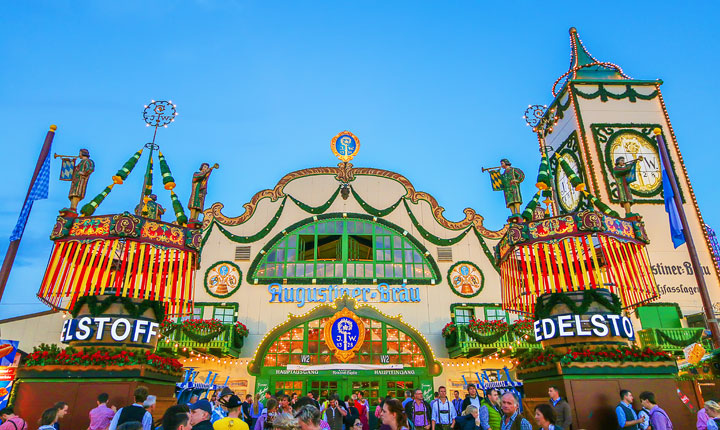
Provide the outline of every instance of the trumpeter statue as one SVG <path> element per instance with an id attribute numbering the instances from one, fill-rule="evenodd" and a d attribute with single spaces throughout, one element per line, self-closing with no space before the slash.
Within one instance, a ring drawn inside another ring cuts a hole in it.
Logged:
<path id="1" fill-rule="evenodd" d="M 503 191 L 506 204 L 506 207 L 510 209 L 512 215 L 508 220 L 514 222 L 519 220 L 520 210 L 522 203 L 522 197 L 520 189 L 520 184 L 525 180 L 525 174 L 521 169 L 514 167 L 508 159 L 505 158 L 500 161 L 500 166 L 496 167 L 482 169 L 483 173 L 488 170 L 491 176 L 492 186 L 494 191 Z"/>
<path id="2" fill-rule="evenodd" d="M 213 169 L 220 168 L 216 162 L 212 167 L 207 163 L 202 163 L 198 172 L 193 173 L 191 194 L 188 206 L 190 210 L 190 221 L 198 221 L 199 215 L 204 211 L 204 201 L 207 194 L 207 185 L 209 177 Z"/>
<path id="3" fill-rule="evenodd" d="M 631 213 L 631 205 L 633 201 L 630 185 L 637 181 L 637 162 L 643 160 L 643 157 L 641 156 L 634 160 L 625 162 L 625 157 L 619 156 L 615 161 L 612 171 L 614 177 L 616 178 L 618 190 L 619 200 L 628 217 Z"/>
<path id="4" fill-rule="evenodd" d="M 94 171 L 95 167 L 94 163 L 90 158 L 88 149 L 80 149 L 78 156 L 72 172 L 70 189 L 68 195 L 70 202 L 70 211 L 76 213 L 78 204 L 85 196 L 89 177 Z"/>

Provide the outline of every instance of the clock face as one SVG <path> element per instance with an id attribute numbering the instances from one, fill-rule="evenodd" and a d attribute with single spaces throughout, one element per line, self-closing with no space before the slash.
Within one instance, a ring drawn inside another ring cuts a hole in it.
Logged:
<path id="1" fill-rule="evenodd" d="M 643 160 L 637 162 L 636 173 L 636 181 L 629 184 L 632 191 L 640 195 L 651 195 L 658 191 L 662 184 L 662 180 L 659 155 L 653 143 L 643 136 L 636 133 L 622 133 L 614 138 L 610 146 L 611 161 L 613 165 L 618 157 L 624 157 L 626 162 L 642 157 Z"/>
<path id="2" fill-rule="evenodd" d="M 558 199 L 560 204 L 565 211 L 570 212 L 576 210 L 580 202 L 581 192 L 574 189 L 568 177 L 563 170 L 559 163 L 558 163 L 555 176 L 556 180 L 556 186 L 558 194 Z M 565 152 L 561 156 L 575 172 L 579 174 L 578 164 L 574 156 L 569 153 Z"/>

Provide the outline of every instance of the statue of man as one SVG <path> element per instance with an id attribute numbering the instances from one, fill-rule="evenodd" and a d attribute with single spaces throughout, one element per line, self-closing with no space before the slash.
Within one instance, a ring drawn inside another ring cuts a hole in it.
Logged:
<path id="1" fill-rule="evenodd" d="M 501 187 L 504 193 L 506 203 L 506 207 L 510 209 L 513 215 L 519 215 L 522 202 L 522 198 L 520 188 L 520 184 L 524 181 L 525 177 L 524 172 L 517 168 L 513 167 L 507 158 L 500 161 L 500 167 L 504 170 L 501 175 Z"/>
<path id="2" fill-rule="evenodd" d="M 633 197 L 629 185 L 637 180 L 637 174 L 636 172 L 637 162 L 642 160 L 642 157 L 626 163 L 624 156 L 621 156 L 616 158 L 612 173 L 616 180 L 618 188 L 619 200 L 626 213 L 626 217 L 631 211 L 631 205 L 633 201 Z"/>
<path id="3" fill-rule="evenodd" d="M 94 172 L 94 162 L 89 157 L 89 151 L 86 149 L 80 149 L 79 154 L 78 161 L 74 167 L 72 175 L 69 197 L 71 203 L 70 208 L 72 211 L 76 212 L 78 203 L 85 197 L 89 176 Z"/>
<path id="4" fill-rule="evenodd" d="M 154 193 L 149 196 L 145 197 L 145 203 L 138 204 L 135 209 L 135 213 L 136 215 L 155 220 L 161 220 L 161 216 L 167 211 L 157 202 L 157 197 Z"/>
<path id="5" fill-rule="evenodd" d="M 212 167 L 207 163 L 202 163 L 198 172 L 193 174 L 191 196 L 187 207 L 190 209 L 190 221 L 197 221 L 199 216 L 204 211 L 204 202 L 207 192 L 207 182 L 213 168 L 218 168 L 217 163 Z"/>

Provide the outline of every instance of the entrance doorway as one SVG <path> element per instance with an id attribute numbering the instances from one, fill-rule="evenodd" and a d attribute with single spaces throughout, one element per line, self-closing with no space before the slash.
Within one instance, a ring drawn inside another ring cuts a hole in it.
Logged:
<path id="1" fill-rule="evenodd" d="M 370 404 L 374 405 L 378 398 L 383 398 L 388 395 L 403 400 L 405 391 L 420 388 L 419 377 L 404 377 L 400 379 L 390 376 L 385 377 L 361 378 L 354 376 L 315 376 L 300 377 L 296 376 L 290 378 L 286 377 L 277 377 L 271 378 L 268 388 L 273 395 L 282 389 L 285 394 L 297 393 L 301 396 L 312 390 L 318 393 L 320 399 L 326 398 L 333 393 L 337 393 L 341 399 L 358 391 L 363 391 Z"/>

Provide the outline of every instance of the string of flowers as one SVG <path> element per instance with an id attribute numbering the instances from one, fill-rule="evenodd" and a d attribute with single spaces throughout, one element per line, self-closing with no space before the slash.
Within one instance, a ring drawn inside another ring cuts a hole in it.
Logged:
<path id="1" fill-rule="evenodd" d="M 161 322 L 161 323 L 159 327 L 159 332 L 164 336 L 166 336 L 173 332 L 178 326 L 177 325 L 172 319 L 166 318 Z"/>
<path id="2" fill-rule="evenodd" d="M 503 320 L 481 320 L 471 319 L 468 325 L 468 329 L 481 333 L 494 333 L 500 331 L 508 331 L 508 323 Z"/>
<path id="3" fill-rule="evenodd" d="M 182 328 L 186 330 L 197 331 L 218 331 L 223 329 L 224 327 L 223 323 L 217 319 L 189 319 L 182 321 Z"/>
<path id="4" fill-rule="evenodd" d="M 558 362 L 564 364 L 575 362 L 643 362 L 666 361 L 673 360 L 672 356 L 667 352 L 649 347 L 643 348 L 623 346 L 604 346 L 606 347 L 586 348 L 582 349 L 574 348 L 569 348 L 566 354 L 558 354 L 554 349 L 549 347 L 542 350 L 531 350 L 518 356 L 519 362 L 518 367 L 529 367 L 542 366 Z"/>
<path id="5" fill-rule="evenodd" d="M 22 362 L 27 366 L 37 366 L 60 365 L 80 366 L 97 365 L 105 367 L 110 366 L 148 365 L 157 369 L 174 372 L 180 372 L 183 366 L 178 360 L 170 357 L 164 357 L 150 351 L 140 351 L 136 352 L 118 348 L 108 348 L 100 347 L 96 348 L 86 347 L 76 349 L 72 347 L 61 349 L 56 345 L 41 344 L 32 351 Z"/>
<path id="6" fill-rule="evenodd" d="M 513 327 L 516 331 L 525 332 L 532 332 L 534 329 L 534 322 L 536 322 L 532 319 L 523 319 L 515 321 L 512 325 Z"/>

